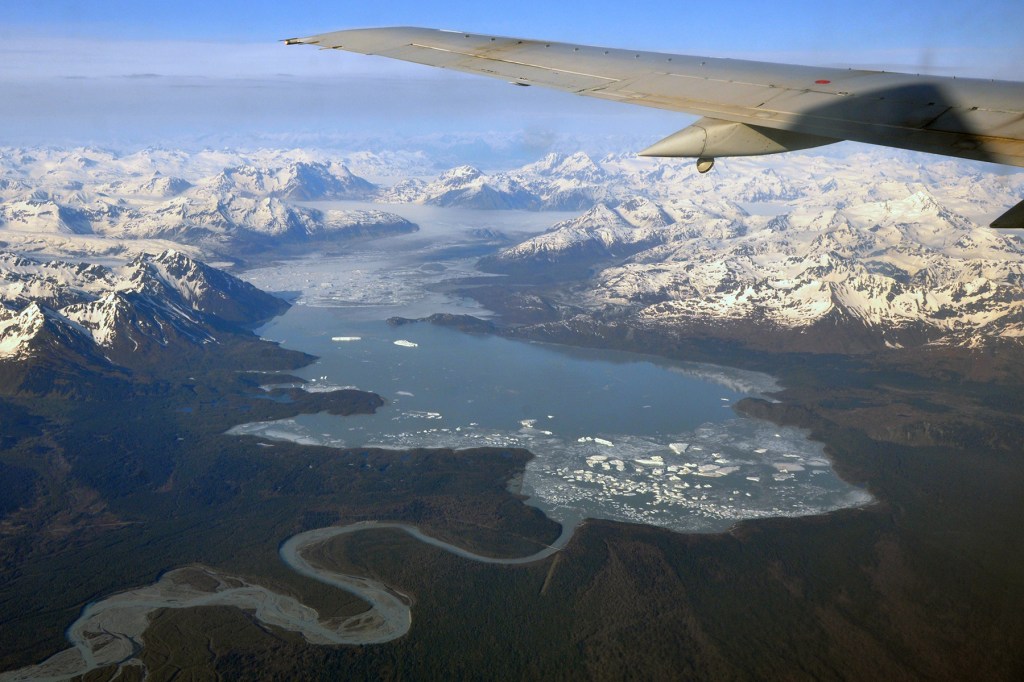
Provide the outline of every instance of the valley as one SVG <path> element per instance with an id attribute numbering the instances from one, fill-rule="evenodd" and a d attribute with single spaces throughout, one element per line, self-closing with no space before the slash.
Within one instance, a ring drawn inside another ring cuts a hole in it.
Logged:
<path id="1" fill-rule="evenodd" d="M 1015 678 L 1024 639 L 1020 453 L 1022 250 L 1019 235 L 981 229 L 981 209 L 1019 201 L 1021 178 L 898 154 L 869 186 L 858 178 L 880 166 L 878 152 L 794 155 L 786 172 L 742 159 L 700 178 L 686 165 L 621 156 L 552 155 L 514 170 L 418 167 L 414 178 L 384 155 L 282 151 L 212 152 L 4 149 L 0 200 L 0 479 L 0 668 L 5 676 L 66 649 L 63 631 L 94 602 L 182 576 L 206 591 L 241 588 L 310 608 L 323 623 L 361 622 L 368 602 L 297 573 L 279 560 L 282 541 L 311 532 L 322 540 L 302 555 L 323 570 L 375 583 L 411 602 L 411 624 L 403 636 L 366 647 L 317 643 L 244 607 L 216 601 L 147 611 L 133 665 L 97 667 L 97 676 L 268 678 L 409 677 L 598 679 L 649 678 Z M 799 506 L 827 476 L 863 495 L 853 503 L 750 515 L 738 499 L 756 486 L 790 490 Z M 499 396 L 489 414 L 437 403 L 431 388 L 476 401 L 495 381 L 473 384 L 473 369 L 489 354 L 526 383 Z M 638 431 L 673 390 L 693 425 Z M 619 400 L 600 401 L 550 368 L 575 364 Z M 678 524 L 723 486 L 713 505 L 729 512 L 704 529 Z M 688 380 L 649 397 L 640 393 L 685 366 Z M 468 555 L 535 558 L 517 566 L 481 562 Z M 641 499 L 658 513 L 629 515 L 619 503 Z M 469 366 L 463 375 L 445 367 L 444 348 Z M 241 436 L 226 433 L 242 424 L 266 425 Z M 613 383 L 633 372 L 645 386 Z M 545 379 L 565 384 L 536 394 Z M 408 535 L 413 525 L 436 544 Z"/>

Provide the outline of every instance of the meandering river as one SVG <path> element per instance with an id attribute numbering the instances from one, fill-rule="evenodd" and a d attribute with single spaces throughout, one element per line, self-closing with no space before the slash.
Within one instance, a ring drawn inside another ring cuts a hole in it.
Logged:
<path id="1" fill-rule="evenodd" d="M 427 535 L 415 526 L 401 523 L 370 521 L 317 529 L 293 535 L 280 545 L 279 556 L 290 568 L 307 577 L 354 594 L 368 603 L 368 611 L 340 620 L 323 621 L 316 610 L 290 596 L 204 566 L 189 566 L 166 572 L 153 584 L 119 593 L 88 605 L 65 633 L 71 646 L 40 664 L 0 674 L 0 682 L 64 680 L 110 666 L 145 668 L 138 654 L 143 650 L 143 635 L 155 610 L 210 606 L 230 606 L 249 611 L 264 624 L 301 634 L 309 643 L 327 645 L 379 644 L 405 636 L 413 622 L 409 599 L 398 590 L 368 577 L 336 572 L 307 560 L 306 550 L 343 535 L 383 529 L 401 530 L 422 542 L 468 560 L 497 565 L 520 565 L 544 560 L 564 547 L 571 537 L 575 526 L 563 526 L 563 532 L 554 543 L 529 556 L 504 558 L 481 555 Z"/>

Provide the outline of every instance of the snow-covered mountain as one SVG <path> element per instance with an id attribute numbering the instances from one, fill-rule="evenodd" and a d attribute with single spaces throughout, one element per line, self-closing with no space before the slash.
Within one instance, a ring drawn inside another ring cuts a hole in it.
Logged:
<path id="1" fill-rule="evenodd" d="M 223 151 L 188 154 L 179 151 L 145 150 L 124 156 L 104 150 L 0 149 L 0 240 L 25 251 L 95 254 L 107 252 L 113 247 L 102 239 L 150 241 L 138 250 L 121 243 L 120 251 L 152 251 L 160 248 L 159 239 L 198 247 L 207 253 L 230 257 L 232 251 L 244 251 L 277 245 L 377 237 L 415 231 L 418 227 L 394 213 L 372 210 L 317 209 L 296 205 L 297 201 L 369 198 L 377 186 L 352 173 L 345 165 L 305 152 L 264 150 L 247 154 Z M 62 249 L 48 249 L 39 242 L 59 243 Z"/>
<path id="2" fill-rule="evenodd" d="M 596 202 L 609 199 L 612 195 L 609 190 L 614 183 L 614 177 L 586 154 L 581 152 L 569 155 L 550 153 L 536 163 L 526 165 L 515 172 L 527 186 L 531 187 L 540 199 L 540 209 L 545 210 L 556 210 L 561 211 L 585 209 L 594 206 Z"/>
<path id="3" fill-rule="evenodd" d="M 385 236 L 416 231 L 417 225 L 393 213 L 373 210 L 322 210 L 294 205 L 274 196 L 255 197 L 228 191 L 214 192 L 208 187 L 197 187 L 162 202 L 132 205 L 123 198 L 114 199 L 106 195 L 81 192 L 59 198 L 40 192 L 28 198 L 0 202 L 0 240 L 6 232 L 16 238 L 28 235 L 91 235 L 121 239 L 167 239 L 184 244 L 195 244 L 219 252 L 277 243 L 314 242 Z"/>
<path id="4" fill-rule="evenodd" d="M 481 260 L 481 266 L 486 270 L 501 272 L 518 271 L 538 271 L 546 268 L 572 265 L 574 272 L 581 265 L 588 265 L 603 260 L 630 255 L 664 242 L 671 234 L 663 228 L 673 221 L 661 207 L 647 199 L 639 197 L 628 200 L 617 206 L 600 203 L 579 217 L 558 223 L 550 231 L 503 250 L 494 256 Z"/>
<path id="5" fill-rule="evenodd" d="M 180 177 L 166 176 L 158 172 L 149 178 L 144 180 L 134 179 L 113 181 L 100 189 L 106 194 L 159 198 L 168 198 L 176 196 L 193 187 L 192 183 Z"/>
<path id="6" fill-rule="evenodd" d="M 280 197 L 294 200 L 355 199 L 367 198 L 376 190 L 375 185 L 355 175 L 346 166 L 319 162 L 294 162 L 279 168 L 270 168 L 251 165 L 244 165 L 227 168 L 216 175 L 201 182 L 199 188 L 216 195 L 228 194 L 261 197 Z"/>
<path id="7" fill-rule="evenodd" d="M 725 325 L 735 328 L 805 332 L 825 326 L 849 329 L 857 326 L 861 345 L 883 347 L 927 343 L 979 346 L 998 340 L 1024 340 L 1024 242 L 1019 236 L 992 231 L 940 205 L 929 193 L 920 190 L 899 200 L 852 203 L 842 208 L 814 209 L 771 216 L 751 216 L 738 206 L 705 213 L 701 206 L 628 202 L 614 209 L 603 205 L 544 234 L 507 249 L 485 266 L 546 262 L 548 267 L 572 269 L 582 259 L 601 254 L 604 266 L 594 274 L 582 296 L 586 307 L 621 310 L 639 324 L 668 328 Z"/>
<path id="8" fill-rule="evenodd" d="M 93 230 L 91 221 L 85 210 L 59 203 L 43 194 L 20 200 L 8 201 L 0 204 L 0 225 L 9 230 L 25 232 L 35 232 L 59 234 L 91 234 Z"/>
<path id="9" fill-rule="evenodd" d="M 550 154 L 537 162 L 506 172 L 486 173 L 471 166 L 462 166 L 450 169 L 431 181 L 414 178 L 405 180 L 379 192 L 377 196 L 380 201 L 485 209 L 554 210 L 578 210 L 588 208 L 609 195 L 610 187 L 616 184 L 615 179 L 583 152 L 570 155 Z"/>
<path id="10" fill-rule="evenodd" d="M 35 390 L 31 382 L 60 383 L 61 376 L 95 372 L 116 374 L 123 367 L 138 368 L 158 359 L 171 349 L 189 352 L 239 332 L 239 325 L 251 324 L 284 311 L 288 304 L 243 281 L 170 249 L 157 256 L 143 256 L 117 268 L 94 264 L 36 260 L 9 253 L 0 253 L 0 377 L 5 391 Z"/>
<path id="11" fill-rule="evenodd" d="M 735 202 L 768 202 L 802 200 L 825 191 L 819 184 L 810 181 L 809 175 L 818 176 L 817 168 L 810 175 L 801 166 L 799 173 L 784 173 L 774 168 L 753 165 L 731 176 L 700 175 L 692 164 L 675 160 L 639 158 L 631 154 L 610 155 L 597 161 L 581 151 L 570 155 L 552 153 L 535 162 L 510 170 L 487 173 L 470 166 L 454 167 L 429 182 L 418 178 L 407 179 L 377 193 L 380 201 L 491 209 L 516 209 L 558 211 L 588 210 L 599 203 L 617 204 L 626 198 L 636 196 L 666 201 L 681 195 L 722 198 Z M 831 190 L 840 187 L 840 179 L 830 177 Z M 863 182 L 856 186 L 863 190 Z"/>
<path id="12" fill-rule="evenodd" d="M 183 252 L 233 256 L 272 248 L 393 234 L 417 229 L 399 216 L 362 205 L 346 211 L 296 201 L 315 198 L 370 197 L 382 201 L 491 209 L 572 210 L 580 214 L 483 261 L 493 271 L 593 277 L 577 302 L 622 310 L 644 324 L 751 323 L 798 333 L 825 325 L 866 328 L 862 336 L 893 345 L 926 342 L 973 343 L 1017 337 L 1021 255 L 1019 238 L 980 227 L 1024 197 L 1024 174 L 907 153 L 852 147 L 846 151 L 814 150 L 771 159 L 720 159 L 713 172 L 702 175 L 686 160 L 640 158 L 632 154 L 551 154 L 519 168 L 487 170 L 461 165 L 430 179 L 422 175 L 432 162 L 421 154 L 262 149 L 253 151 L 148 149 L 124 155 L 101 149 L 0 149 L 0 246 L 25 252 L 119 254 L 158 251 L 175 242 Z M 346 164 L 385 177 L 390 185 L 377 187 L 351 173 Z"/>
<path id="13" fill-rule="evenodd" d="M 414 180 L 401 183 L 392 189 L 381 193 L 380 198 L 384 201 L 409 202 L 449 207 L 454 206 L 479 209 L 533 209 L 539 207 L 539 199 L 516 178 L 507 174 L 488 175 L 471 166 L 462 166 L 446 171 L 430 183 Z"/>
<path id="14" fill-rule="evenodd" d="M 10 321 L 26 315 L 19 328 L 30 329 L 27 321 L 45 318 L 68 324 L 100 346 L 110 348 L 120 343 L 150 341 L 166 346 L 171 334 L 178 334 L 203 343 L 214 338 L 207 328 L 210 317 L 235 324 L 262 319 L 287 308 L 283 302 L 228 274 L 170 249 L 157 256 L 141 256 L 119 267 L 61 261 L 43 261 L 7 253 L 0 253 L 0 300 Z M 8 338 L 5 342 L 8 356 L 19 354 Z M 134 316 L 137 321 L 129 323 L 124 320 Z M 147 321 L 137 317 L 142 310 Z"/>

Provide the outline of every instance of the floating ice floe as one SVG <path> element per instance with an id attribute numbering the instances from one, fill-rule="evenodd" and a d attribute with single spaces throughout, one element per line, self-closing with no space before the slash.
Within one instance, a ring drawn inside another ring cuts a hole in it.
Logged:
<path id="1" fill-rule="evenodd" d="M 361 340 L 361 336 L 333 336 L 330 340 L 337 342 L 352 342 Z"/>
<path id="2" fill-rule="evenodd" d="M 582 436 L 566 442 L 538 427 L 545 414 L 534 420 L 523 420 L 508 432 L 482 430 L 476 422 L 443 428 L 440 412 L 398 412 L 398 422 L 418 421 L 422 429 L 384 435 L 371 441 L 360 439 L 360 444 L 394 448 L 414 445 L 433 447 L 527 447 L 539 453 L 528 465 L 520 489 L 546 511 L 570 510 L 571 514 L 653 524 L 685 532 L 724 529 L 739 519 L 773 516 L 795 516 L 862 504 L 871 498 L 830 477 L 830 467 L 820 444 L 807 440 L 803 432 L 779 429 L 780 441 L 770 441 L 777 427 L 741 418 L 725 424 L 707 424 L 689 433 L 653 438 L 616 434 L 614 443 L 607 437 Z M 232 432 L 268 437 L 290 429 L 293 441 L 324 440 L 326 436 L 298 428 L 290 422 L 277 422 L 254 429 L 237 429 Z M 758 448 L 768 441 L 776 444 L 770 448 Z"/>
<path id="3" fill-rule="evenodd" d="M 326 393 L 344 390 L 359 390 L 357 386 L 351 385 L 342 385 L 326 383 L 321 383 L 317 384 L 311 383 L 309 384 L 305 384 L 300 387 L 305 393 Z"/>
<path id="4" fill-rule="evenodd" d="M 791 473 L 805 471 L 804 467 L 798 464 L 792 463 L 777 463 L 773 465 L 779 472 L 784 473 Z"/>
<path id="5" fill-rule="evenodd" d="M 719 477 L 723 475 L 720 467 L 713 464 L 706 464 L 704 465 L 700 465 L 695 473 L 696 475 L 706 477 Z"/>
<path id="6" fill-rule="evenodd" d="M 393 341 L 394 345 L 409 348 L 416 348 L 420 344 L 402 339 Z"/>

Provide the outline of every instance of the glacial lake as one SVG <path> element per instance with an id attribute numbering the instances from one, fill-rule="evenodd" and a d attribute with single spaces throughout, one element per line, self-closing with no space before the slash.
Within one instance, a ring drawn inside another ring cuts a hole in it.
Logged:
<path id="1" fill-rule="evenodd" d="M 561 217 L 550 214 L 449 209 L 403 205 L 374 207 L 394 211 L 422 225 L 421 233 L 352 245 L 343 255 L 311 257 L 248 271 L 242 276 L 265 290 L 292 293 L 296 305 L 258 331 L 264 337 L 321 358 L 296 374 L 310 380 L 307 390 L 355 387 L 380 394 L 388 403 L 375 414 L 339 418 L 324 414 L 237 426 L 230 433 L 338 447 L 522 447 L 535 454 L 521 480 L 509 483 L 552 518 L 571 525 L 586 517 L 645 523 L 684 532 L 721 532 L 740 519 L 814 514 L 870 502 L 869 494 L 838 479 L 818 443 L 807 440 L 804 432 L 736 415 L 731 405 L 745 396 L 762 395 L 776 388 L 771 376 L 727 368 L 675 362 L 624 352 L 579 349 L 470 334 L 422 323 L 392 327 L 384 321 L 391 316 L 420 317 L 439 312 L 491 315 L 475 303 L 427 290 L 429 285 L 474 272 L 474 258 L 459 258 L 460 248 L 474 245 L 473 228 L 538 232 Z"/>

